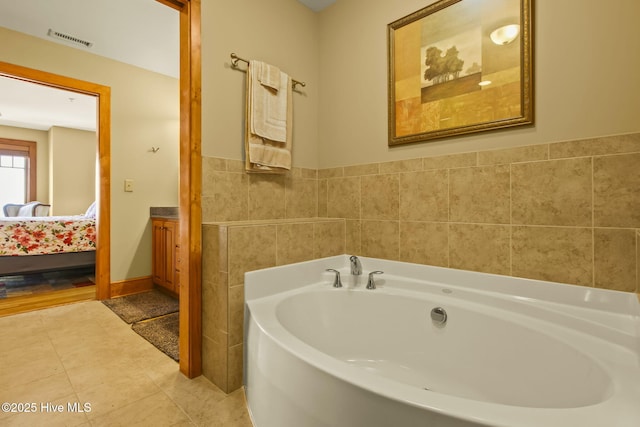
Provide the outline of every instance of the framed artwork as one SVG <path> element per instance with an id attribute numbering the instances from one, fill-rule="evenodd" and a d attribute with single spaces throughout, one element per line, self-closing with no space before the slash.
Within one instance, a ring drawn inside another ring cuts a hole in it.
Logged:
<path id="1" fill-rule="evenodd" d="M 533 124 L 533 91 L 532 0 L 441 0 L 407 16 L 388 24 L 388 70 L 389 146 L 412 143 L 477 132 Z"/>

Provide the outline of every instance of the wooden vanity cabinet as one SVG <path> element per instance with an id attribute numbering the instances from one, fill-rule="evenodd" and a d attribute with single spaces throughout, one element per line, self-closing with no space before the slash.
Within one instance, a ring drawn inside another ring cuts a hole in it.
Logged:
<path id="1" fill-rule="evenodd" d="M 160 218 L 152 218 L 152 279 L 154 284 L 161 286 L 175 294 L 179 294 L 179 273 L 180 269 L 178 232 L 179 228 L 177 219 Z"/>

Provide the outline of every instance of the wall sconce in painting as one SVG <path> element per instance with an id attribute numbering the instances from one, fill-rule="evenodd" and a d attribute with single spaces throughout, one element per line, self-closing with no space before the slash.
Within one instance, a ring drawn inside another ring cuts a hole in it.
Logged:
<path id="1" fill-rule="evenodd" d="M 517 24 L 510 24 L 498 28 L 492 32 L 491 31 L 490 37 L 493 42 L 498 45 L 505 45 L 510 43 L 514 41 L 518 37 L 520 30 L 520 26 Z"/>

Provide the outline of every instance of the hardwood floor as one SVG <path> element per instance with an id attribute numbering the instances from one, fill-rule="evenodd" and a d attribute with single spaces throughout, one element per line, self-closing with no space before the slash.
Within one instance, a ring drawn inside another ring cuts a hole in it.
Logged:
<path id="1" fill-rule="evenodd" d="M 6 276 L 0 276 L 0 317 L 35 310 L 77 302 L 96 299 L 95 277 L 93 269 L 82 268 L 75 269 Z"/>
<path id="2" fill-rule="evenodd" d="M 0 317 L 36 310 L 78 302 L 82 301 L 93 300 L 96 298 L 96 286 L 92 285 L 71 289 L 61 290 L 44 293 L 0 299 Z"/>

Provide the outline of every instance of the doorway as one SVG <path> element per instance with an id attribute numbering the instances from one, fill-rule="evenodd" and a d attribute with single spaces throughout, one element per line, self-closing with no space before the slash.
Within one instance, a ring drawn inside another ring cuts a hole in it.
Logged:
<path id="1" fill-rule="evenodd" d="M 68 77 L 3 62 L 0 62 L 0 76 L 17 79 L 24 81 L 96 97 L 97 113 L 97 172 L 96 199 L 97 203 L 96 216 L 96 263 L 95 267 L 96 299 L 102 299 L 109 298 L 111 293 L 110 276 L 110 160 L 110 88 L 105 86 Z"/>
<path id="2" fill-rule="evenodd" d="M 202 159 L 201 152 L 201 47 L 200 42 L 201 0 L 157 0 L 158 2 L 180 11 L 180 193 L 179 197 L 181 270 L 180 275 L 181 290 L 180 305 L 180 371 L 191 379 L 201 374 L 201 192 Z M 0 75 L 96 96 L 98 107 L 98 136 L 99 182 L 97 194 L 98 205 L 97 214 L 98 227 L 97 234 L 96 269 L 97 299 L 108 299 L 111 295 L 110 266 L 110 193 L 111 160 L 110 155 L 110 88 L 45 72 L 0 62 Z"/>

